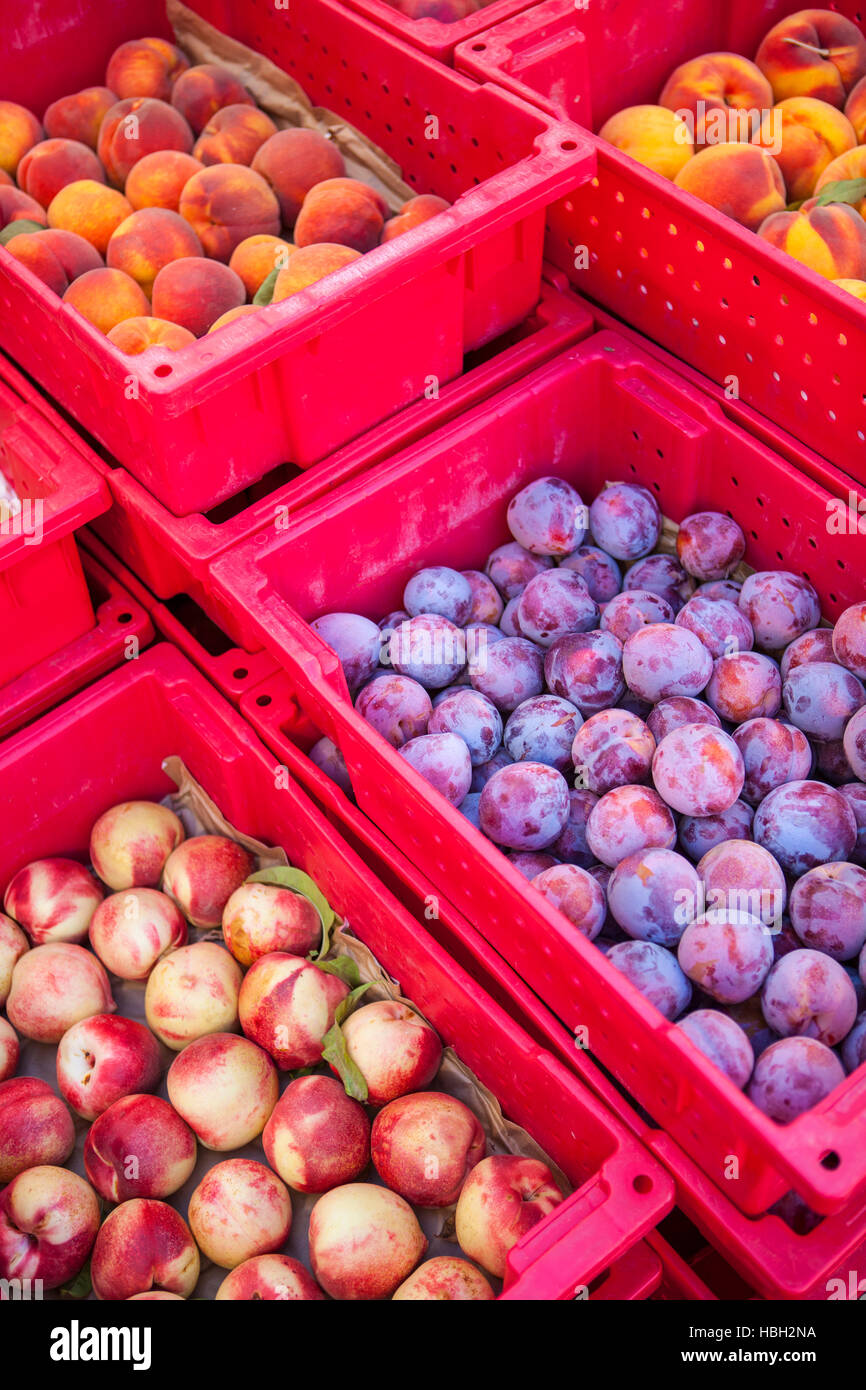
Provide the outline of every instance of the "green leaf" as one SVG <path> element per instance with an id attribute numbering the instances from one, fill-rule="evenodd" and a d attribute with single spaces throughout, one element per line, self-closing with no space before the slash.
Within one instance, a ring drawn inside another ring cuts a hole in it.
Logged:
<path id="1" fill-rule="evenodd" d="M 25 219 L 19 219 L 8 224 L 0 234 L 0 245 L 4 246 L 17 235 L 45 231 L 44 226 L 33 221 Z"/>
<path id="2" fill-rule="evenodd" d="M 77 1275 L 66 1284 L 61 1287 L 61 1294 L 77 1300 L 86 1299 L 92 1290 L 92 1286 L 90 1270 L 90 1262 L 89 1258 Z"/>
<path id="3" fill-rule="evenodd" d="M 277 865 L 271 868 L 261 870 L 249 877 L 246 882 L 259 882 L 291 891 L 311 902 L 318 912 L 322 923 L 322 941 L 318 954 L 319 958 L 327 953 L 330 943 L 330 932 L 336 920 L 336 915 L 325 897 L 312 878 L 301 870 L 290 866 Z"/>
<path id="4" fill-rule="evenodd" d="M 368 1097 L 368 1088 L 362 1073 L 350 1056 L 342 1032 L 341 1025 L 353 1008 L 355 1003 L 370 987 L 370 983 L 365 983 L 354 989 L 343 999 L 335 1012 L 335 1023 L 326 1034 L 323 1042 L 322 1059 L 334 1068 L 343 1083 L 346 1093 L 352 1098 L 364 1103 Z"/>
<path id="5" fill-rule="evenodd" d="M 274 268 L 262 283 L 254 297 L 252 303 L 257 306 L 262 306 L 270 304 L 272 300 L 277 277 L 281 268 Z"/>
<path id="6" fill-rule="evenodd" d="M 833 203 L 845 203 L 855 205 L 866 198 L 866 178 L 842 180 L 829 183 L 816 195 L 816 206 L 824 206 Z"/>
<path id="7" fill-rule="evenodd" d="M 337 976 L 353 990 L 357 988 L 361 983 L 358 965 L 351 956 L 345 955 L 329 960 L 318 959 L 315 963 L 318 969 Z"/>

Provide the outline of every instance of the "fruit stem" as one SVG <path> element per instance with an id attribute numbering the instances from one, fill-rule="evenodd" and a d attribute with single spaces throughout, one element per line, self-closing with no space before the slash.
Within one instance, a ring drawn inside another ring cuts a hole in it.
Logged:
<path id="1" fill-rule="evenodd" d="M 786 37 L 783 41 L 789 44 L 801 47 L 813 52 L 824 58 L 830 58 L 830 50 L 819 48 L 813 44 L 791 37 Z"/>

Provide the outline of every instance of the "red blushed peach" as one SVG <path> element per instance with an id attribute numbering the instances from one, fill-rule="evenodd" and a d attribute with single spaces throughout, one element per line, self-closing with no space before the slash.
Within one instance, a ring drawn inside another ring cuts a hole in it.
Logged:
<path id="1" fill-rule="evenodd" d="M 378 1113 L 372 1128 L 371 1149 L 374 1166 L 385 1184 L 415 1205 L 425 1208 L 447 1207 L 456 1202 L 469 1172 L 485 1156 L 486 1142 L 483 1128 L 471 1110 L 456 1098 L 437 1092 L 420 1092 L 393 1100 Z"/>
<path id="2" fill-rule="evenodd" d="M 196 341 L 194 335 L 179 325 L 150 316 L 137 316 L 123 321 L 112 329 L 106 336 L 121 351 L 129 355 L 138 355 L 153 346 L 158 346 L 168 351 L 177 351 Z"/>
<path id="3" fill-rule="evenodd" d="M 362 1106 L 347 1095 L 341 1083 L 330 1077 L 313 1075 L 298 1078 L 291 1082 L 280 1098 L 264 1129 L 263 1146 L 269 1163 L 291 1188 L 298 1191 L 320 1193 L 358 1178 L 367 1166 L 370 1156 L 370 1122 Z"/>
<path id="4" fill-rule="evenodd" d="M 152 305 L 154 315 L 177 324 L 197 337 L 203 336 L 219 319 L 232 310 L 245 304 L 246 294 L 242 280 L 228 266 L 216 261 L 201 259 L 185 259 L 165 266 L 155 279 Z"/>
<path id="5" fill-rule="evenodd" d="M 262 144 L 277 132 L 277 127 L 269 117 L 255 106 L 242 104 L 223 107 L 215 113 L 200 134 L 193 150 L 193 155 L 207 166 L 219 163 L 229 163 L 249 165 Z"/>
<path id="6" fill-rule="evenodd" d="M 46 229 L 32 233 L 23 233 L 11 240 L 7 248 L 10 254 L 59 295 L 63 295 L 71 282 L 86 271 L 100 268 L 103 264 L 101 256 L 90 243 L 74 233 L 51 229 Z"/>
<path id="7" fill-rule="evenodd" d="M 339 150 L 333 142 L 317 131 L 306 129 L 288 129 L 279 131 L 264 143 L 254 157 L 251 167 L 269 183 L 279 202 L 282 222 L 287 228 L 294 225 L 308 191 L 325 180 L 345 176 L 345 163 Z"/>
<path id="8" fill-rule="evenodd" d="M 182 190 L 191 177 L 205 167 L 200 161 L 180 151 L 166 150 L 146 155 L 135 164 L 127 177 L 124 192 L 133 209 L 138 210 L 147 207 L 160 207 L 173 211 L 178 211 Z"/>
<path id="9" fill-rule="evenodd" d="M 771 83 L 776 102 L 794 96 L 807 96 L 823 100 L 838 108 L 843 108 L 848 92 L 866 73 L 866 40 L 859 29 L 851 20 L 825 9 L 806 9 L 787 16 L 769 30 L 758 49 L 755 62 Z"/>
<path id="10" fill-rule="evenodd" d="M 773 153 L 782 173 L 790 201 L 800 201 L 812 195 L 819 177 L 831 161 L 857 146 L 857 136 L 849 120 L 837 108 L 808 96 L 785 99 L 764 115 L 759 132 L 753 138 L 753 142 Z"/>
<path id="11" fill-rule="evenodd" d="M 866 77 L 862 77 L 852 89 L 845 105 L 844 111 L 855 132 L 858 143 L 862 144 L 866 135 Z"/>
<path id="12" fill-rule="evenodd" d="M 4 914 L 0 913 L 0 1008 L 5 1004 L 11 988 L 12 974 L 16 963 L 29 948 L 28 940 L 18 924 Z"/>
<path id="13" fill-rule="evenodd" d="M 294 228 L 294 243 L 300 248 L 323 243 L 345 245 L 363 254 L 378 245 L 383 232 L 385 216 L 368 186 L 354 180 L 338 179 L 326 181 L 314 187 L 306 196 Z"/>
<path id="14" fill-rule="evenodd" d="M 264 1051 L 246 1038 L 225 1033 L 210 1035 L 192 1044 L 172 1062 L 167 1078 L 169 1100 L 206 1148 L 217 1151 L 234 1150 L 252 1142 L 262 1131 L 278 1099 L 278 1076 L 272 1061 Z"/>
<path id="15" fill-rule="evenodd" d="M 280 271 L 275 282 L 272 302 L 280 302 L 324 278 L 328 275 L 361 258 L 361 253 L 344 246 L 326 243 L 297 250 L 286 268 Z"/>
<path id="16" fill-rule="evenodd" d="M 296 248 L 290 243 L 279 237 L 268 235 L 257 235 L 245 239 L 234 250 L 229 261 L 229 266 L 243 281 L 248 296 L 252 299 L 270 274 L 275 270 L 282 270 L 288 265 L 289 257 L 295 253 Z"/>
<path id="17" fill-rule="evenodd" d="M 99 331 L 106 334 L 119 323 L 128 318 L 149 315 L 150 304 L 141 287 L 125 272 L 112 268 L 103 268 L 88 272 L 70 285 L 63 297 L 64 302 L 70 304 Z"/>
<path id="18" fill-rule="evenodd" d="M 246 967 L 270 952 L 285 952 L 297 956 L 306 956 L 321 944 L 322 936 L 322 922 L 318 910 L 310 900 L 288 889 L 261 882 L 243 883 L 230 897 L 223 912 L 222 925 L 225 944 L 239 962 Z"/>
<path id="19" fill-rule="evenodd" d="M 136 1093 L 154 1091 L 162 1074 L 162 1061 L 158 1044 L 152 1033 L 139 1022 L 117 1015 L 104 1014 L 84 1019 L 69 1029 L 60 1040 L 56 1058 L 58 1087 L 65 1101 L 84 1119 L 93 1120 L 121 1097 Z"/>
<path id="20" fill-rule="evenodd" d="M 159 960 L 149 976 L 145 993 L 145 1009 L 148 1025 L 160 1040 L 174 1051 L 180 1051 L 194 1041 L 212 1033 L 223 1033 L 237 1026 L 238 1018 L 238 998 L 242 973 L 236 961 L 222 946 L 211 942 L 199 941 L 172 951 Z"/>
<path id="21" fill-rule="evenodd" d="M 0 1083 L 14 1076 L 17 1069 L 20 1053 L 20 1045 L 14 1030 L 5 1018 L 0 1017 Z"/>
<path id="22" fill-rule="evenodd" d="M 118 1203 L 135 1198 L 166 1198 L 181 1188 L 191 1176 L 196 1163 L 197 1146 L 194 1134 L 178 1114 L 165 1100 L 151 1094 L 129 1094 L 116 1101 L 94 1121 L 86 1138 L 83 1157 L 88 1179 L 100 1196 L 109 1202 Z"/>
<path id="23" fill-rule="evenodd" d="M 361 1006 L 342 1023 L 343 1036 L 348 1053 L 363 1075 L 367 1085 L 369 1104 L 382 1105 L 410 1092 L 424 1090 L 437 1074 L 442 1056 L 442 1044 L 434 1029 L 414 1010 L 396 1001 L 386 1000 Z"/>
<path id="24" fill-rule="evenodd" d="M 396 1193 L 370 1184 L 352 1183 L 335 1188 L 318 1199 L 311 1213 L 309 1229 L 309 1247 L 313 1273 L 325 1291 L 337 1300 L 371 1300 L 389 1298 L 404 1281 L 427 1250 L 428 1242 L 410 1206 Z"/>
<path id="25" fill-rule="evenodd" d="M 8 101 L 0 101 L 0 168 L 8 174 L 14 176 L 20 161 L 27 151 L 42 139 L 42 128 L 36 117 L 26 108 L 16 103 Z"/>
<path id="26" fill-rule="evenodd" d="M 421 1264 L 393 1294 L 393 1301 L 488 1301 L 496 1299 L 493 1289 L 483 1274 L 467 1261 L 454 1257 L 437 1257 Z"/>
<path id="27" fill-rule="evenodd" d="M 232 894 L 254 871 L 256 866 L 254 855 L 235 842 L 221 835 L 199 835 L 186 840 L 173 851 L 165 864 L 162 887 L 176 902 L 190 923 L 199 928 L 220 926 L 225 906 Z"/>
<path id="28" fill-rule="evenodd" d="M 11 989 L 7 1002 L 7 1016 L 18 1033 L 39 1042 L 56 1044 L 73 1024 L 99 1013 L 114 1012 L 115 1006 L 107 974 L 95 956 L 78 945 L 64 942 L 54 942 L 35 947 L 20 958 L 14 968 Z"/>
<path id="29" fill-rule="evenodd" d="M 106 87 L 94 86 L 60 98 L 46 109 L 44 117 L 45 134 L 50 138 L 79 141 L 95 151 L 97 146 L 100 126 L 105 115 L 118 101 L 120 95 Z"/>
<path id="30" fill-rule="evenodd" d="M 829 279 L 845 278 L 866 279 L 866 223 L 854 208 L 846 204 L 817 205 L 814 199 L 807 201 L 797 212 L 780 212 L 768 217 L 758 230 L 761 237 L 817 273 Z"/>
<path id="31" fill-rule="evenodd" d="M 671 181 L 695 151 L 690 128 L 677 113 L 664 106 L 639 105 L 626 108 L 614 114 L 601 128 L 599 136 L 641 164 Z M 384 241 L 392 223 L 388 222 L 383 235 Z"/>
<path id="32" fill-rule="evenodd" d="M 409 200 L 401 206 L 399 213 L 386 221 L 380 239 L 382 243 L 389 241 L 449 209 L 451 205 L 445 200 L 434 195 L 420 195 Z"/>
<path id="33" fill-rule="evenodd" d="M 92 829 L 90 839 L 90 857 L 97 874 L 113 890 L 136 887 L 158 887 L 168 857 L 186 837 L 183 824 L 170 808 L 148 801 L 127 801 L 111 807 L 98 818 Z"/>
<path id="34" fill-rule="evenodd" d="M 216 1301 L 251 1301 L 256 1300 L 281 1301 L 323 1301 L 325 1296 L 313 1278 L 299 1261 L 280 1254 L 268 1254 L 255 1257 L 236 1267 L 223 1281 L 215 1295 Z"/>
<path id="35" fill-rule="evenodd" d="M 246 317 L 252 314 L 258 313 L 261 306 L 251 305 L 242 305 L 234 308 L 221 315 L 207 330 L 208 334 L 215 332 L 240 318 Z"/>
<path id="36" fill-rule="evenodd" d="M 13 222 L 22 221 L 33 223 L 43 227 L 48 225 L 48 216 L 43 208 L 32 198 L 15 187 L 4 185 L 0 187 L 0 230 L 3 230 Z"/>
<path id="37" fill-rule="evenodd" d="M 121 270 L 134 279 L 148 298 L 152 296 L 155 277 L 165 265 L 184 258 L 201 257 L 202 247 L 193 229 L 179 214 L 164 209 L 148 208 L 133 213 L 119 225 L 108 244 L 106 262 L 109 267 Z"/>
<path id="38" fill-rule="evenodd" d="M 768 216 L 785 209 L 785 184 L 778 164 L 767 151 L 748 143 L 726 143 L 706 146 L 683 166 L 673 181 L 680 187 L 751 230 L 757 230 Z"/>
<path id="39" fill-rule="evenodd" d="M 164 101 L 144 97 L 121 100 L 107 112 L 101 124 L 97 147 L 97 152 L 110 182 L 117 188 L 123 188 L 131 170 L 140 159 L 157 151 L 174 150 L 190 154 L 193 146 L 193 133 L 181 114 Z"/>
<path id="40" fill-rule="evenodd" d="M 106 70 L 106 83 L 120 98 L 151 97 L 168 101 L 174 82 L 189 66 L 188 60 L 177 46 L 160 37 L 147 37 L 122 43 L 112 54 Z"/>
<path id="41" fill-rule="evenodd" d="M 167 895 L 150 888 L 136 888 L 117 892 L 101 902 L 91 921 L 89 935 L 92 948 L 109 971 L 123 979 L 142 980 L 147 978 L 157 961 L 169 951 L 185 945 L 187 938 L 187 925 L 178 907 Z"/>
<path id="42" fill-rule="evenodd" d="M 285 1184 L 263 1164 L 247 1159 L 230 1159 L 211 1167 L 190 1197 L 188 1216 L 191 1229 L 201 1252 L 221 1268 L 232 1269 L 253 1257 L 277 1252 L 288 1238 L 292 1220 L 291 1197 Z"/>
<path id="43" fill-rule="evenodd" d="M 320 1061 L 324 1036 L 333 1025 L 336 1008 L 349 993 L 349 987 L 334 974 L 324 972 L 307 960 L 286 953 L 274 952 L 256 961 L 244 977 L 239 999 L 239 1014 L 243 1032 L 271 1055 L 282 1070 L 292 1070 L 313 1065 Z"/>
<path id="44" fill-rule="evenodd" d="M 838 182 L 846 182 L 866 178 L 866 146 L 860 146 L 839 156 L 828 164 L 818 179 L 815 186 L 815 195 L 822 193 L 828 185 Z M 866 210 L 866 198 L 862 198 L 855 206 L 862 217 Z"/>
<path id="45" fill-rule="evenodd" d="M 253 99 L 239 80 L 227 69 L 215 64 L 201 64 L 189 68 L 175 82 L 171 97 L 172 104 L 184 117 L 196 134 L 201 133 L 216 113 L 224 107 L 236 105 L 255 105 Z"/>
<path id="46" fill-rule="evenodd" d="M 50 227 L 75 233 L 87 240 L 103 257 L 113 232 L 132 211 L 127 199 L 119 192 L 93 180 L 81 180 L 68 185 L 55 196 L 47 211 L 47 222 Z"/>
<path id="47" fill-rule="evenodd" d="M 9 1182 L 21 1172 L 38 1165 L 63 1164 L 72 1152 L 75 1142 L 74 1124 L 68 1109 L 44 1080 L 25 1076 L 0 1082 L 0 1186 Z"/>
<path id="48" fill-rule="evenodd" d="M 80 942 L 85 939 L 94 913 L 104 896 L 102 888 L 84 866 L 74 860 L 52 858 L 33 862 L 18 871 L 7 886 L 3 901 L 4 911 L 26 931 L 35 946 L 58 941 Z"/>
<path id="49" fill-rule="evenodd" d="M 238 245 L 252 235 L 277 235 L 280 230 L 279 203 L 265 180 L 252 169 L 240 164 L 215 164 L 194 175 L 185 185 L 180 198 L 179 211 L 195 230 L 207 255 L 219 261 L 227 262 Z"/>
<path id="50" fill-rule="evenodd" d="M 495 1277 L 505 1278 L 508 1253 L 522 1238 L 563 1201 L 563 1195 L 548 1167 L 537 1159 L 506 1155 L 495 1155 L 484 1159 L 470 1173 L 462 1190 L 456 1208 L 456 1233 L 461 1250 Z"/>
<path id="51" fill-rule="evenodd" d="M 843 278 L 832 281 L 836 286 L 853 295 L 860 300 L 866 300 L 866 280 Z"/>
<path id="52" fill-rule="evenodd" d="M 32 147 L 22 159 L 18 167 L 17 180 L 20 188 L 46 208 L 60 190 L 73 182 L 85 179 L 105 183 L 105 175 L 99 159 L 92 149 L 78 141 L 63 139 L 48 139 Z"/>
<path id="53" fill-rule="evenodd" d="M 708 143 L 748 141 L 754 133 L 751 122 L 754 111 L 762 112 L 774 104 L 770 83 L 757 66 L 745 57 L 735 53 L 718 52 L 703 55 L 687 61 L 674 70 L 660 94 L 659 105 L 688 118 L 696 148 Z"/>
<path id="54" fill-rule="evenodd" d="M 157 1289 L 189 1298 L 198 1280 L 200 1265 L 199 1253 L 186 1223 L 178 1212 L 164 1202 L 146 1199 L 132 1199 L 121 1204 L 110 1213 L 98 1231 L 91 1260 L 91 1277 L 94 1291 L 100 1300 L 126 1300 L 139 1293 Z"/>
<path id="55" fill-rule="evenodd" d="M 57 1288 L 76 1275 L 86 1261 L 99 1227 L 99 1204 L 93 1189 L 81 1177 L 60 1167 L 44 1165 L 19 1173 L 0 1194 L 0 1278 L 40 1280 L 45 1290 Z"/>

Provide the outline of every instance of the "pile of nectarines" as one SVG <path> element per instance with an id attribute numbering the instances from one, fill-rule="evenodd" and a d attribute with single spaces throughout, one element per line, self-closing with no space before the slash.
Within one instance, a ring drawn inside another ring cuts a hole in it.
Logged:
<path id="1" fill-rule="evenodd" d="M 52 102 L 41 121 L 24 106 L 0 99 L 0 245 L 126 353 L 136 354 L 155 344 L 174 351 L 265 303 L 284 299 L 441 212 L 449 204 L 432 194 L 413 197 L 393 214 L 382 196 L 366 183 L 346 176 L 345 160 L 334 142 L 316 129 L 277 127 L 232 71 L 211 63 L 192 66 L 179 48 L 163 39 L 147 38 L 122 44 L 109 59 L 104 87 L 91 87 Z"/>

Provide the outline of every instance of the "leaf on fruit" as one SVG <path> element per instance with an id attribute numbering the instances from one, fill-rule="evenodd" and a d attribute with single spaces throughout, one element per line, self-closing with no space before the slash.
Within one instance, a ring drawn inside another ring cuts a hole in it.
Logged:
<path id="1" fill-rule="evenodd" d="M 319 969 L 326 973 L 333 974 L 337 976 L 353 990 L 357 989 L 361 982 L 359 969 L 357 964 L 349 955 L 337 957 L 331 960 L 318 960 L 314 962 Z"/>
<path id="2" fill-rule="evenodd" d="M 260 306 L 269 305 L 272 301 L 276 280 L 279 274 L 280 268 L 279 267 L 271 271 L 259 288 L 252 300 L 253 305 Z"/>
<path id="3" fill-rule="evenodd" d="M 0 234 L 0 245 L 6 246 L 15 236 L 23 234 L 40 232 L 46 229 L 41 224 L 25 219 L 18 219 L 8 224 Z"/>
<path id="4" fill-rule="evenodd" d="M 283 888 L 307 899 L 318 911 L 322 925 L 322 942 L 319 954 L 325 954 L 329 948 L 330 932 L 337 918 L 335 913 L 313 879 L 301 870 L 291 866 L 277 865 L 270 868 L 261 870 L 249 877 L 246 881 L 261 883 Z"/>
<path id="5" fill-rule="evenodd" d="M 834 203 L 844 203 L 854 205 L 866 198 L 866 178 L 842 180 L 830 182 L 817 194 L 815 201 L 817 206 L 824 206 Z"/>
<path id="6" fill-rule="evenodd" d="M 342 1031 L 341 1024 L 352 1010 L 357 999 L 361 997 L 370 986 L 369 981 L 352 990 L 350 994 L 343 999 L 335 1012 L 335 1023 L 323 1039 L 322 1060 L 328 1063 L 336 1072 L 343 1084 L 348 1096 L 364 1103 L 368 1097 L 368 1088 L 362 1073 L 350 1056 Z"/>
<path id="7" fill-rule="evenodd" d="M 61 1294 L 77 1300 L 86 1299 L 92 1290 L 92 1286 L 90 1270 L 90 1260 L 88 1260 L 76 1276 L 67 1284 L 61 1287 Z"/>

